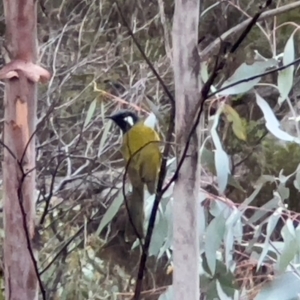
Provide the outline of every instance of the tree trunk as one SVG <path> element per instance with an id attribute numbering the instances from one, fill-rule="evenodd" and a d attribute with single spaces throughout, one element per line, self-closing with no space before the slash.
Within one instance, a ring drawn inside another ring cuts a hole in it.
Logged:
<path id="1" fill-rule="evenodd" d="M 34 234 L 35 210 L 35 179 L 36 175 L 35 168 L 35 138 L 34 134 L 36 120 L 37 90 L 36 84 L 26 78 L 23 72 L 17 69 L 14 77 L 6 80 L 4 105 L 5 111 L 4 140 L 5 147 L 4 152 L 3 172 L 4 176 L 4 226 L 5 234 L 4 243 L 5 289 L 6 299 L 15 300 L 29 300 L 38 299 L 38 284 L 36 270 L 36 252 L 33 248 L 32 241 Z M 9 57 L 12 63 L 17 60 L 26 63 L 31 62 L 35 63 L 37 58 L 36 0 L 4 0 L 4 8 L 6 23 L 6 45 L 9 53 Z"/>
<path id="2" fill-rule="evenodd" d="M 174 238 L 173 242 L 174 256 L 174 273 L 173 277 L 174 299 L 180 299 L 199 300 L 199 231 L 198 233 L 200 174 L 200 163 L 199 158 L 200 140 L 198 132 L 194 132 L 191 142 L 174 188 L 173 225 Z M 199 16 L 199 0 L 176 0 L 173 25 L 173 55 L 176 105 L 176 122 L 175 124 L 176 142 L 179 147 L 177 157 L 180 158 L 183 153 L 183 149 L 187 142 L 187 138 L 190 131 L 200 97 L 199 86 L 200 60 L 197 49 Z"/>

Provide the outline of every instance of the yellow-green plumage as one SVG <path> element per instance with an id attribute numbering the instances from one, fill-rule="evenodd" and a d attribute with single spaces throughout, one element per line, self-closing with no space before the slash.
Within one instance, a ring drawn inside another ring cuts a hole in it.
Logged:
<path id="1" fill-rule="evenodd" d="M 128 208 L 131 218 L 131 220 L 140 238 L 144 236 L 143 226 L 144 220 L 144 188 L 146 184 L 149 194 L 154 194 L 155 192 L 161 161 L 161 154 L 159 146 L 159 137 L 156 131 L 150 127 L 146 126 L 143 121 L 138 120 L 137 116 L 128 110 L 122 111 L 110 117 L 112 119 L 116 122 L 123 131 L 123 138 L 121 150 L 127 169 L 126 168 L 132 187 L 132 193 L 127 199 Z M 135 233 L 135 230 L 133 230 L 130 222 L 127 222 L 125 230 L 125 236 L 128 238 L 132 232 Z M 131 117 L 133 122 L 130 125 L 126 120 L 127 117 Z"/>
<path id="2" fill-rule="evenodd" d="M 128 163 L 128 171 L 132 186 L 138 186 L 141 181 L 146 185 L 150 194 L 155 193 L 156 183 L 158 175 L 160 164 L 161 158 L 161 154 L 159 148 L 159 136 L 152 128 L 144 126 L 143 123 L 138 123 L 131 128 L 124 136 L 121 151 L 126 163 Z"/>

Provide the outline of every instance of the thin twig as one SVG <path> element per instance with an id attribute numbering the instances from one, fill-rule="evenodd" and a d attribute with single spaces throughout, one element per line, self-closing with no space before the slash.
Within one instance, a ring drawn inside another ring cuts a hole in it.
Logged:
<path id="1" fill-rule="evenodd" d="M 291 3 L 283 6 L 282 7 L 273 9 L 265 12 L 261 14 L 257 21 L 259 22 L 264 20 L 281 14 L 300 7 L 300 1 L 296 1 L 298 2 Z M 225 40 L 229 37 L 245 29 L 249 23 L 250 21 L 251 23 L 252 18 L 250 18 L 246 20 L 230 29 L 221 35 L 221 40 Z M 206 60 L 218 47 L 220 44 L 220 40 L 218 37 L 217 39 L 208 45 L 205 49 L 201 51 L 200 55 L 202 59 L 202 60 Z"/>

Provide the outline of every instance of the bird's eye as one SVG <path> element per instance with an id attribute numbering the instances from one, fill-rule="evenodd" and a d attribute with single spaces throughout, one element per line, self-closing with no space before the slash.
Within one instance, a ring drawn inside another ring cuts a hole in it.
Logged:
<path id="1" fill-rule="evenodd" d="M 134 124 L 133 118 L 130 116 L 128 116 L 123 119 L 131 126 L 135 125 Z"/>

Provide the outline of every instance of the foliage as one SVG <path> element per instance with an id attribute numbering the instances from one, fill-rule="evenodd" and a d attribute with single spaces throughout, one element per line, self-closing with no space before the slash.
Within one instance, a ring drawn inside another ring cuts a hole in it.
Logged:
<path id="1" fill-rule="evenodd" d="M 109 0 L 76 2 L 66 1 L 44 1 L 44 8 L 39 6 L 39 31 L 40 61 L 53 71 L 53 79 L 48 86 L 41 86 L 39 92 L 37 146 L 37 167 L 38 171 L 37 194 L 38 222 L 44 214 L 46 219 L 41 225 L 42 245 L 39 261 L 42 279 L 50 299 L 123 299 L 132 295 L 140 249 L 137 241 L 129 245 L 124 242 L 123 233 L 126 212 L 122 203 L 122 163 L 118 148 L 121 134 L 105 120 L 105 115 L 122 107 L 129 107 L 142 113 L 151 110 L 158 113 L 161 136 L 165 135 L 169 105 L 162 90 L 134 45 L 119 17 L 116 7 Z M 216 113 L 208 118 L 206 139 L 200 150 L 203 164 L 203 187 L 199 200 L 207 209 L 207 214 L 201 218 L 201 284 L 201 290 L 208 299 L 255 299 L 291 299 L 298 294 L 298 263 L 299 228 L 298 223 L 299 169 L 297 109 L 292 88 L 297 79 L 297 66 L 276 73 L 277 77 L 263 76 L 239 84 L 215 94 L 208 103 L 208 107 L 216 106 Z M 299 15 L 294 11 L 278 17 L 277 23 L 270 19 L 258 25 L 235 56 L 227 59 L 228 64 L 210 92 L 214 93 L 228 85 L 290 62 L 298 57 L 297 40 L 299 35 L 293 24 L 282 24 L 290 19 L 299 25 Z M 170 34 L 174 1 L 164 0 L 165 22 L 156 2 L 141 0 L 123 2 L 122 8 L 142 46 L 168 87 L 172 90 L 173 76 L 166 39 Z M 171 276 L 166 270 L 172 263 L 172 185 L 163 197 L 150 250 L 150 260 L 144 288 L 147 299 L 172 299 Z M 257 3 L 241 0 L 239 6 L 233 2 L 206 1 L 199 36 L 206 36 L 203 46 L 255 12 Z M 282 129 L 281 116 L 295 117 L 288 122 L 295 128 L 292 132 Z M 176 167 L 174 146 L 168 168 L 168 179 L 172 176 Z M 149 196 L 145 204 L 146 217 L 149 217 L 154 197 Z M 212 55 L 201 77 L 206 79 L 211 71 Z M 236 103 L 247 101 L 247 112 L 252 111 L 249 118 Z M 270 93 L 266 95 L 263 83 L 277 92 L 279 96 Z M 131 188 L 126 182 L 126 191 Z M 249 53 L 252 61 L 248 63 Z M 229 43 L 235 38 L 230 36 Z"/>

